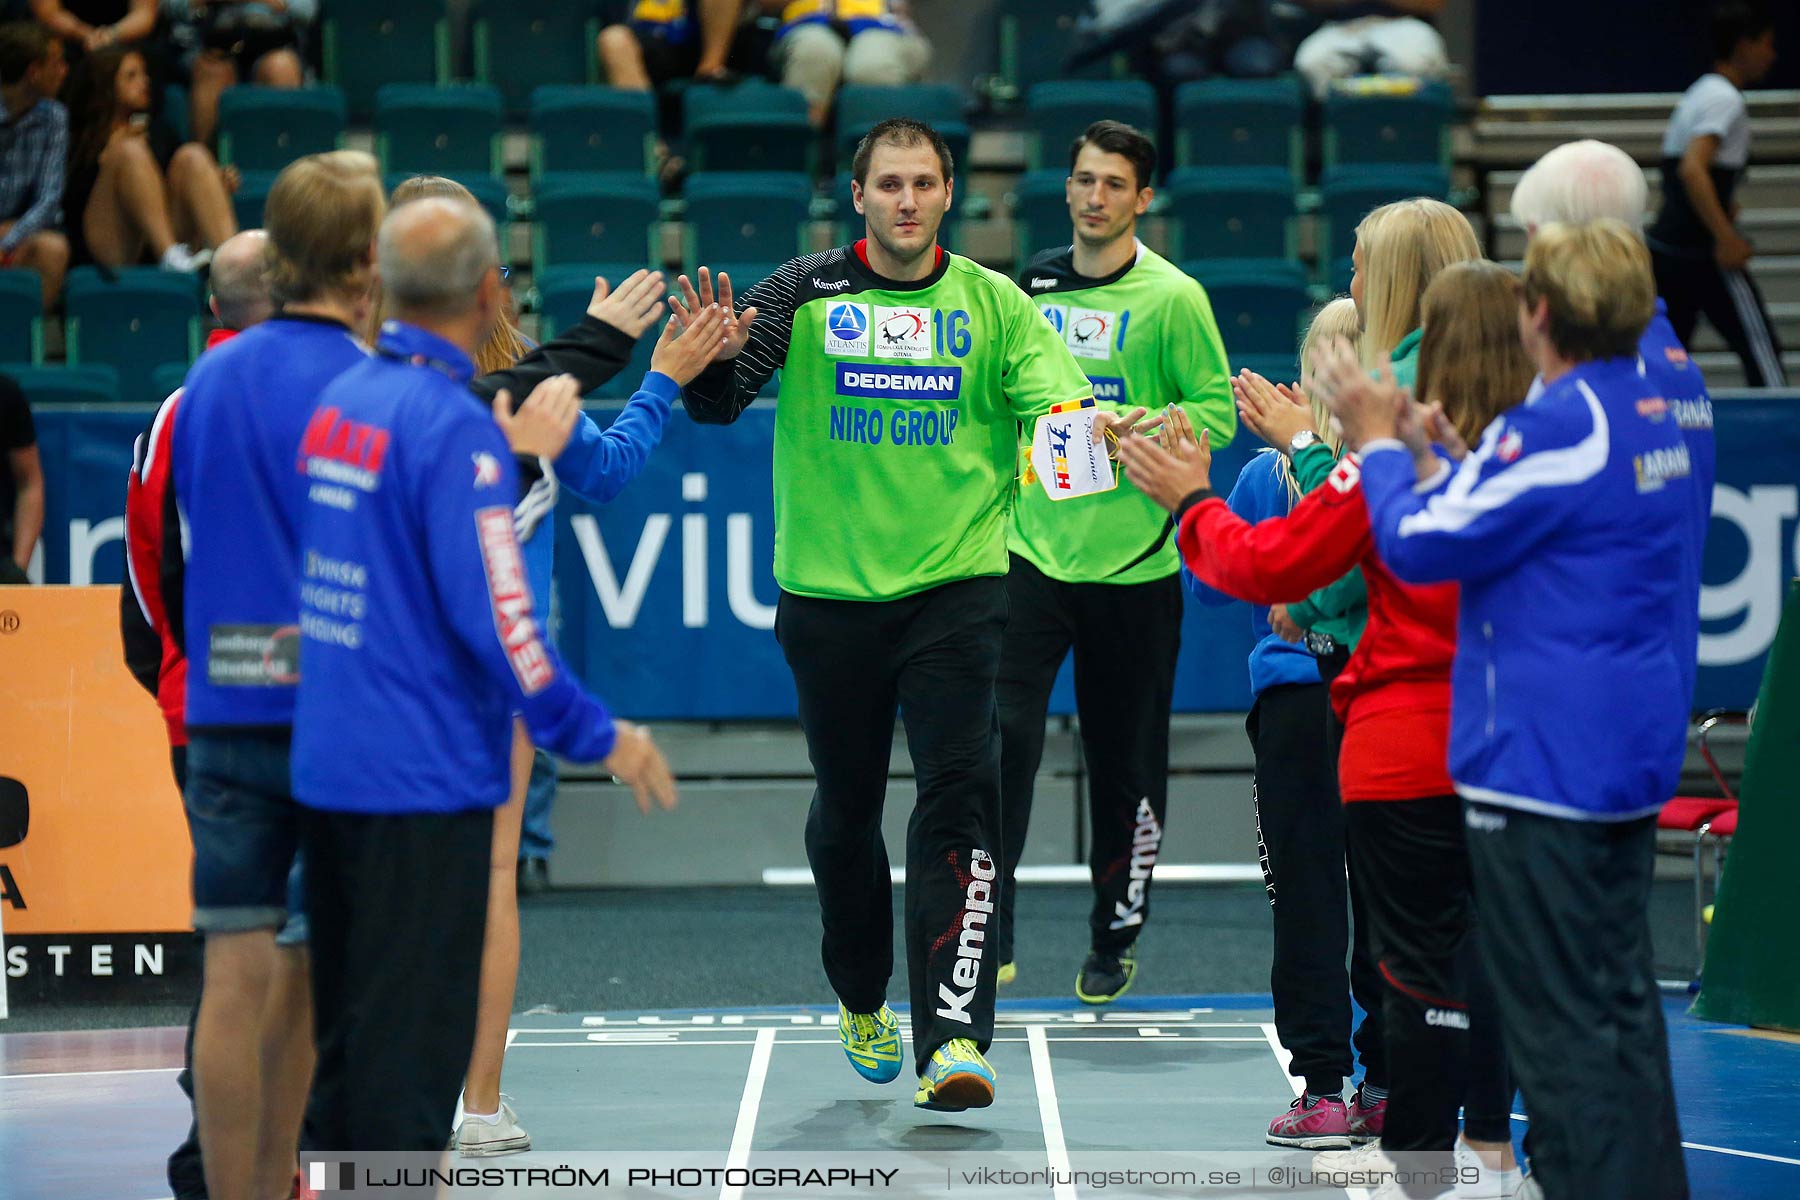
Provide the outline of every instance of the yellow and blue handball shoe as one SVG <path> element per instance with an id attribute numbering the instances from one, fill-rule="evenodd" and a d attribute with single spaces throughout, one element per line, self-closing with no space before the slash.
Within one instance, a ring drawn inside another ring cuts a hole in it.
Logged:
<path id="1" fill-rule="evenodd" d="M 914 1102 L 917 1107 L 934 1111 L 955 1112 L 992 1105 L 995 1096 L 996 1073 L 970 1039 L 958 1038 L 945 1043 L 934 1052 L 921 1078 Z"/>
<path id="2" fill-rule="evenodd" d="M 840 1002 L 839 1032 L 844 1051 L 854 1069 L 866 1079 L 879 1084 L 891 1082 L 898 1076 L 904 1059 L 897 1019 L 889 1007 L 883 1005 L 878 1012 L 871 1014 L 850 1013 Z"/>

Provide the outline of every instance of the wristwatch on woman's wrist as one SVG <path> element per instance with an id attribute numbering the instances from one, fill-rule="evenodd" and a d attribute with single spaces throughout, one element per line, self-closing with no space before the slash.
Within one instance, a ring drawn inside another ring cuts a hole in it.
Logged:
<path id="1" fill-rule="evenodd" d="M 1309 429 L 1303 429 L 1294 435 L 1287 446 L 1287 454 L 1291 458 L 1307 447 L 1317 443 L 1320 439 L 1316 431 Z"/>

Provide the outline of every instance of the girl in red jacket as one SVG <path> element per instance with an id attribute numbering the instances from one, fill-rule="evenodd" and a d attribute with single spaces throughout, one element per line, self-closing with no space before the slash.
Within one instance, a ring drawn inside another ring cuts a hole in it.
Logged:
<path id="1" fill-rule="evenodd" d="M 1462 809 L 1447 772 L 1451 662 L 1455 648 L 1457 590 L 1455 585 L 1407 586 L 1387 571 L 1375 551 L 1354 457 L 1344 457 L 1325 484 L 1306 496 L 1284 520 L 1248 525 L 1210 492 L 1208 448 L 1171 434 L 1171 452 L 1137 437 L 1121 455 L 1133 483 L 1177 514 L 1182 560 L 1204 583 L 1256 604 L 1294 601 L 1360 565 L 1368 592 L 1368 625 L 1356 651 L 1332 686 L 1332 705 L 1345 726 L 1338 769 L 1353 855 L 1368 868 L 1360 879 L 1384 981 L 1390 1096 L 1381 1143 L 1384 1154 L 1451 1150 L 1457 1139 L 1457 1111 L 1471 1082 L 1467 1139 L 1503 1162 L 1510 1151 L 1510 1092 L 1495 1040 L 1478 1049 L 1471 1081 L 1470 999 L 1486 999 L 1475 978 L 1469 869 L 1463 842 Z M 1516 335 L 1518 281 L 1497 264 L 1480 261 L 1447 267 L 1426 291 L 1416 390 L 1432 407 L 1416 410 L 1410 442 L 1423 461 L 1432 455 L 1423 429 L 1428 425 L 1457 450 L 1526 393 L 1533 373 Z M 1254 388 L 1243 395 L 1242 416 L 1256 432 L 1293 423 L 1292 400 Z M 1429 460 L 1420 477 L 1449 466 Z M 1479 1009 L 1474 1021 L 1497 1028 Z"/>

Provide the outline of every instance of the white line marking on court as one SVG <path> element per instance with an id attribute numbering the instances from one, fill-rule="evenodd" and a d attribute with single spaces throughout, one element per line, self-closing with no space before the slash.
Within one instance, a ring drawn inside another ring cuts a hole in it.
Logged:
<path id="1" fill-rule="evenodd" d="M 1069 1180 L 1071 1168 L 1063 1132 L 1058 1099 L 1055 1091 L 1046 1032 L 1043 1026 L 1030 1026 L 1026 1030 L 1049 1167 L 1055 1177 L 1060 1177 L 1053 1187 L 1054 1200 L 1076 1200 L 1076 1190 Z"/>
<path id="2" fill-rule="evenodd" d="M 82 1071 L 31 1073 L 17 1073 L 0 1075 L 0 1082 L 22 1079 L 39 1079 L 150 1073 L 178 1073 L 181 1068 L 135 1068 Z"/>
<path id="3" fill-rule="evenodd" d="M 1157 882 L 1169 884 L 1261 882 L 1264 877 L 1258 864 L 1173 864 L 1157 863 L 1154 873 Z M 1017 870 L 1015 882 L 1022 884 L 1059 884 L 1086 883 L 1092 878 L 1087 865 L 1051 865 L 1024 866 Z M 761 879 L 764 886 L 813 886 L 814 880 L 809 868 L 769 867 L 762 870 Z M 891 882 L 897 885 L 905 882 L 904 868 L 890 868 Z"/>
<path id="4" fill-rule="evenodd" d="M 762 1028 L 757 1033 L 727 1163 L 727 1169 L 748 1167 L 758 1109 L 764 1088 L 776 1032 L 774 1028 Z M 721 1200 L 741 1200 L 745 1188 L 741 1185 L 727 1184 L 721 1191 Z"/>
<path id="5" fill-rule="evenodd" d="M 506 1042 L 506 1047 L 510 1048 L 521 1031 L 517 1029 L 508 1028 Z"/>
<path id="6" fill-rule="evenodd" d="M 627 1048 L 704 1047 L 754 1045 L 751 1039 L 680 1039 L 673 1037 L 656 1040 L 634 1039 L 622 1040 L 606 1035 L 591 1034 L 581 1041 L 518 1041 L 510 1049 L 567 1048 L 587 1047 L 620 1049 Z M 1191 1036 L 1165 1032 L 1150 1039 L 1159 1043 L 1188 1042 L 1265 1044 L 1262 1037 Z M 1046 1041 L 1085 1044 L 1107 1042 L 1127 1042 L 1143 1044 L 1145 1036 L 1046 1036 Z M 780 1038 L 781 1045 L 841 1045 L 838 1038 Z M 995 1037 L 994 1043 L 1015 1043 L 1030 1041 L 1023 1037 Z"/>
<path id="7" fill-rule="evenodd" d="M 1296 1097 L 1300 1096 L 1304 1091 L 1304 1080 L 1291 1074 L 1290 1070 L 1292 1055 L 1280 1041 L 1275 1025 L 1271 1023 L 1263 1023 L 1260 1027 L 1263 1033 Z M 1353 1200 L 1368 1200 L 1370 1193 L 1368 1189 L 1360 1188 L 1346 1188 L 1345 1193 Z"/>
<path id="8" fill-rule="evenodd" d="M 1800 1166 L 1800 1159 L 1786 1157 L 1711 1145 L 1684 1141 L 1681 1144 L 1684 1148 L 1788 1165 Z M 1530 1118 L 1524 1114 L 1511 1113 L 1512 1119 L 1528 1123 Z"/>

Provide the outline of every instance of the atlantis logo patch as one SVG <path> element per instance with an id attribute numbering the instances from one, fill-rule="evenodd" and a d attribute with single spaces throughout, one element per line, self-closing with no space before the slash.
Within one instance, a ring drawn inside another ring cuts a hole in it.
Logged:
<path id="1" fill-rule="evenodd" d="M 913 307 L 875 307 L 873 319 L 873 356 L 882 359 L 926 359 L 932 356 L 932 313 L 930 309 Z"/>
<path id="2" fill-rule="evenodd" d="M 888 367 L 879 369 L 840 362 L 836 374 L 837 394 L 841 396 L 898 399 L 956 399 L 960 394 L 961 367 Z"/>
<path id="3" fill-rule="evenodd" d="M 1067 328 L 1069 311 L 1067 306 L 1046 304 L 1040 306 L 1040 310 L 1051 325 L 1059 334 L 1063 334 Z"/>
<path id="4" fill-rule="evenodd" d="M 834 302 L 828 308 L 824 338 L 824 349 L 829 356 L 868 356 L 870 351 L 870 307 L 866 304 L 851 302 Z"/>

